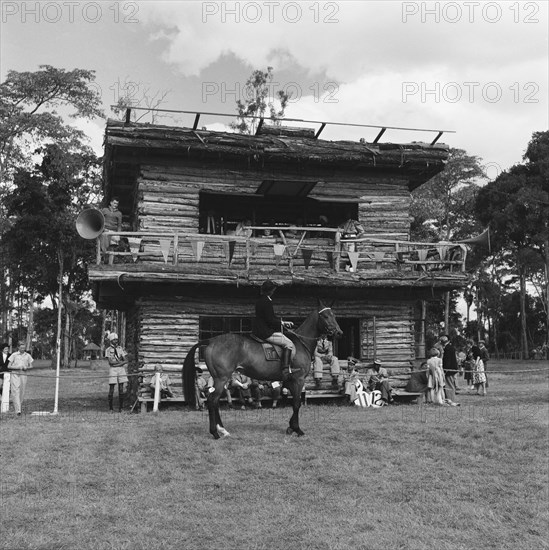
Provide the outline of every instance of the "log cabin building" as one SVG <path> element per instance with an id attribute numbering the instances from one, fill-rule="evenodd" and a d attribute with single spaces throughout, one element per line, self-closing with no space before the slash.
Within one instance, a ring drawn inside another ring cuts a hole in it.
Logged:
<path id="1" fill-rule="evenodd" d="M 269 277 L 281 285 L 275 299 L 276 313 L 299 323 L 316 307 L 316 297 L 331 302 L 345 336 L 335 344 L 340 360 L 352 355 L 367 363 L 379 357 L 397 378 L 410 370 L 411 361 L 424 354 L 421 325 L 425 301 L 438 299 L 442 293 L 465 285 L 464 246 L 447 243 L 415 243 L 410 241 L 410 192 L 444 169 L 449 147 L 439 143 L 379 143 L 383 130 L 373 143 L 322 140 L 314 129 L 261 125 L 255 135 L 199 130 L 195 127 L 171 127 L 109 120 L 105 129 L 104 190 L 107 204 L 112 196 L 119 197 L 124 223 L 121 238 L 128 246 L 101 253 L 98 242 L 97 263 L 88 269 L 98 307 L 124 311 L 125 325 L 121 331 L 131 358 L 130 370 L 152 371 L 158 363 L 167 371 L 180 371 L 187 351 L 195 342 L 226 332 L 249 332 L 261 283 Z M 358 219 L 365 231 L 352 250 L 338 226 L 348 218 Z M 243 233 L 235 230 L 243 219 L 251 225 Z"/>

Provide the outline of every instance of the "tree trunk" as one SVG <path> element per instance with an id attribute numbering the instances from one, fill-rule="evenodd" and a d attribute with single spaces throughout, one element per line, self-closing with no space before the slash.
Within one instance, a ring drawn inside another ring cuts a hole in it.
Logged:
<path id="1" fill-rule="evenodd" d="M 35 292 L 31 291 L 29 294 L 28 309 L 28 323 L 26 344 L 26 348 L 28 352 L 32 355 L 32 347 L 34 328 L 34 302 Z"/>
<path id="2" fill-rule="evenodd" d="M 545 281 L 546 285 L 545 292 L 545 302 L 546 324 L 546 335 L 545 342 L 549 347 L 549 238 L 547 238 L 544 243 L 545 253 Z M 549 235 L 549 228 L 546 222 L 546 231 Z"/>
<path id="3" fill-rule="evenodd" d="M 63 339 L 63 367 L 67 369 L 70 365 L 70 330 L 71 318 L 69 310 L 69 307 L 65 307 L 65 323 Z"/>
<path id="4" fill-rule="evenodd" d="M 520 306 L 521 328 L 521 347 L 522 359 L 528 359 L 529 355 L 528 350 L 527 331 L 526 314 L 526 283 L 525 270 L 523 266 L 520 266 L 519 270 L 520 284 Z"/>
<path id="5" fill-rule="evenodd" d="M 444 293 L 445 305 L 444 313 L 445 333 L 449 335 L 449 325 L 450 303 L 450 292 L 448 291 Z"/>
<path id="6" fill-rule="evenodd" d="M 8 303 L 8 298 L 7 293 L 8 291 L 6 282 L 7 272 L 3 259 L 3 253 L 2 255 L 2 261 L 1 265 L 2 269 L 2 273 L 0 281 L 0 340 L 4 341 L 4 339 L 7 334 L 8 328 L 7 329 L 8 309 L 7 305 Z"/>
<path id="7" fill-rule="evenodd" d="M 104 357 L 105 346 L 104 345 L 105 341 L 106 323 L 106 310 L 103 309 L 101 312 L 101 329 L 100 350 L 100 358 Z"/>

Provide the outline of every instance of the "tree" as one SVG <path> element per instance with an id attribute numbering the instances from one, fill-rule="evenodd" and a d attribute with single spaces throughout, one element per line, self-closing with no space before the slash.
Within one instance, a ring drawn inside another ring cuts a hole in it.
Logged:
<path id="1" fill-rule="evenodd" d="M 469 155 L 462 149 L 450 149 L 449 158 L 444 170 L 412 193 L 411 212 L 413 219 L 411 226 L 411 241 L 426 241 L 457 240 L 466 238 L 480 232 L 479 224 L 474 212 L 475 197 L 479 189 L 478 180 L 485 178 L 485 173 L 478 157 Z M 451 300 L 450 294 L 445 292 L 443 313 L 446 326 L 446 331 L 450 331 L 450 324 L 455 312 L 455 300 Z"/>
<path id="2" fill-rule="evenodd" d="M 34 259 L 41 259 L 41 241 L 31 241 L 39 233 L 37 221 L 47 219 L 47 206 L 40 212 L 44 189 L 38 179 L 49 178 L 47 171 L 53 169 L 56 161 L 62 165 L 68 157 L 75 164 L 80 154 L 80 172 L 84 163 L 93 170 L 93 152 L 84 146 L 85 138 L 83 132 L 65 122 L 65 117 L 90 119 L 101 115 L 99 93 L 93 88 L 94 72 L 81 69 L 68 71 L 43 64 L 36 72 L 8 71 L 6 80 L 0 85 L 0 266 L 2 273 L 0 281 L 1 334 L 6 337 L 14 293 L 26 282 L 34 288 L 29 294 L 31 313 L 34 289 L 42 285 L 42 276 L 57 265 L 57 258 L 46 268 L 42 262 L 29 266 L 31 262 L 19 252 L 32 250 Z M 77 202 L 91 197 L 96 189 L 95 184 L 88 184 L 89 178 L 81 176 L 81 184 L 75 191 Z M 21 201 L 18 206 L 14 191 L 22 192 L 20 200 L 26 200 L 31 217 L 25 221 L 26 208 Z M 35 163 L 40 164 L 42 158 L 46 159 L 40 176 L 36 172 Z M 42 266 L 43 273 L 37 272 L 36 264 Z M 55 145 L 58 154 L 53 154 L 51 147 Z M 14 228 L 13 223 L 17 219 L 19 224 Z M 6 236 L 10 232 L 10 246 Z M 42 225 L 48 233 L 49 226 Z M 17 249 L 16 242 L 22 247 Z M 32 200 L 37 200 L 33 207 Z"/>
<path id="3" fill-rule="evenodd" d="M 269 101 L 271 85 L 273 78 L 273 67 L 268 67 L 266 72 L 259 70 L 254 70 L 246 82 L 245 90 L 246 100 L 237 100 L 238 122 L 230 123 L 232 128 L 243 134 L 255 134 L 258 123 L 258 119 L 249 117 L 265 117 L 265 113 L 268 111 L 268 116 L 273 124 L 280 124 L 279 119 L 284 117 L 285 112 L 290 96 L 281 89 L 274 94 L 273 101 Z M 279 101 L 279 108 L 275 107 L 274 100 Z"/>
<path id="4" fill-rule="evenodd" d="M 20 288 L 28 288 L 30 296 L 29 311 L 35 301 L 39 302 L 49 295 L 55 305 L 59 280 L 64 279 L 65 317 L 67 331 L 75 309 L 67 307 L 72 301 L 78 301 L 88 289 L 87 268 L 87 258 L 93 257 L 93 245 L 80 239 L 75 230 L 74 221 L 78 212 L 93 193 L 94 186 L 98 187 L 99 161 L 87 151 L 67 153 L 56 145 L 49 145 L 44 148 L 42 162 L 31 171 L 20 169 L 15 173 L 13 190 L 5 197 L 6 211 L 12 222 L 2 239 L 10 260 L 9 269 L 12 282 Z M 29 326 L 29 339 L 32 335 L 32 326 Z M 95 173 L 95 179 L 90 179 Z"/>
<path id="5" fill-rule="evenodd" d="M 549 163 L 549 132 L 535 132 L 524 156 L 525 163 L 511 167 L 479 191 L 475 207 L 479 219 L 491 229 L 493 248 L 497 251 L 506 250 L 508 254 L 506 261 L 517 277 L 520 296 L 521 333 L 520 338 L 523 357 L 528 357 L 527 313 L 526 300 L 526 281 L 529 275 L 543 270 L 545 279 L 545 291 L 542 301 L 547 312 L 549 257 L 549 230 L 548 226 L 549 214 L 549 182 L 547 167 Z M 549 318 L 546 317 L 546 337 L 549 342 Z"/>
<path id="6" fill-rule="evenodd" d="M 486 177 L 480 158 L 469 155 L 463 149 L 450 149 L 449 158 L 444 170 L 412 193 L 411 213 L 413 220 L 411 231 L 413 240 L 422 240 L 427 239 L 446 240 L 466 238 L 475 233 L 479 228 L 474 209 L 474 200 L 479 188 L 478 182 Z"/>
<path id="7" fill-rule="evenodd" d="M 127 109 L 134 107 L 142 108 L 145 110 L 131 110 L 131 120 L 134 122 L 142 122 L 150 114 L 150 124 L 156 124 L 163 118 L 171 118 L 172 115 L 156 111 L 165 101 L 171 90 L 157 90 L 152 93 L 150 85 L 139 82 L 132 82 L 126 77 L 123 83 L 119 77 L 114 86 L 118 99 L 115 105 L 111 107 L 111 111 L 116 115 L 125 119 Z"/>
<path id="8" fill-rule="evenodd" d="M 103 115 L 100 109 L 100 97 L 98 91 L 89 87 L 95 78 L 94 71 L 79 69 L 67 71 L 42 64 L 37 72 L 24 72 L 8 71 L 6 80 L 0 84 L 0 177 L 3 181 L 7 174 L 16 167 L 29 166 L 28 152 L 34 150 L 36 144 L 47 142 L 54 142 L 61 146 L 70 146 L 85 139 L 83 132 L 72 126 L 66 124 L 56 110 L 60 107 L 69 110 L 68 117 L 89 119 Z"/>

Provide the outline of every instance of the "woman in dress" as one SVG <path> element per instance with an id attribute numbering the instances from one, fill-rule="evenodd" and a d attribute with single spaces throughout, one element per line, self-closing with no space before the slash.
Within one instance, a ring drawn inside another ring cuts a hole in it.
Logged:
<path id="1" fill-rule="evenodd" d="M 429 352 L 430 357 L 427 362 L 428 372 L 428 380 L 427 401 L 434 404 L 443 405 L 445 401 L 444 387 L 445 383 L 445 379 L 442 367 L 442 361 L 439 350 L 436 348 L 432 348 Z"/>
<path id="2" fill-rule="evenodd" d="M 474 363 L 473 366 L 473 384 L 476 391 L 477 395 L 486 395 L 486 376 L 484 372 L 484 364 L 481 358 L 481 352 L 478 346 L 474 345 L 471 349 L 472 354 Z"/>
<path id="3" fill-rule="evenodd" d="M 472 352 L 473 342 L 472 340 L 467 340 L 466 347 L 466 357 L 463 363 L 464 369 L 464 377 L 468 389 L 470 385 L 470 390 L 474 389 L 473 382 L 473 370 L 474 360 Z"/>

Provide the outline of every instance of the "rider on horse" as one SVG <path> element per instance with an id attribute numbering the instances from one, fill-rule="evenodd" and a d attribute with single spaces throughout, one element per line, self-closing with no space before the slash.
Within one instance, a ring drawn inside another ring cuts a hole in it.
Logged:
<path id="1" fill-rule="evenodd" d="M 283 348 L 281 361 L 283 382 L 289 380 L 291 373 L 290 364 L 296 352 L 295 344 L 287 337 L 282 333 L 283 327 L 293 328 L 293 323 L 288 321 L 283 321 L 276 316 L 273 308 L 272 297 L 277 287 L 276 283 L 270 280 L 266 280 L 261 287 L 261 297 L 256 301 L 255 308 L 255 317 L 253 327 L 253 334 L 257 337 L 262 339 L 272 344 L 281 346 Z"/>

